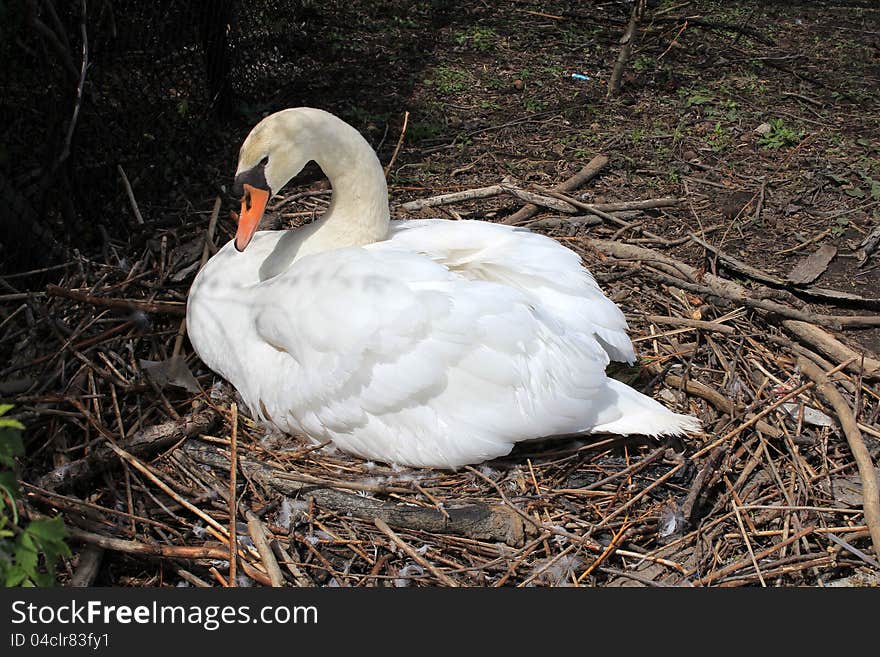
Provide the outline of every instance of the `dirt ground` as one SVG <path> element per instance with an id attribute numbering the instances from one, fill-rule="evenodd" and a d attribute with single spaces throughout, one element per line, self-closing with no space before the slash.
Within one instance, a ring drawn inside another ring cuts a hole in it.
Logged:
<path id="1" fill-rule="evenodd" d="M 309 447 L 301 440 L 268 435 L 242 414 L 236 427 L 242 586 L 268 582 L 270 569 L 251 543 L 256 526 L 269 535 L 287 583 L 304 586 L 479 586 L 846 585 L 878 582 L 858 468 L 833 405 L 810 384 L 797 359 L 807 357 L 835 375 L 875 465 L 880 455 L 880 388 L 866 363 L 880 354 L 880 321 L 842 329 L 815 321 L 860 357 L 838 358 L 785 329 L 781 313 L 707 292 L 711 275 L 740 284 L 751 296 L 809 316 L 876 316 L 880 305 L 880 260 L 860 245 L 880 223 L 880 11 L 869 2 L 651 2 L 635 38 L 619 95 L 605 96 L 629 16 L 628 2 L 507 2 L 502 12 L 494 3 L 385 1 L 286 5 L 265 3 L 277 20 L 235 24 L 233 56 L 236 115 L 217 119 L 185 56 L 162 63 L 163 97 L 152 107 L 126 93 L 137 77 L 125 80 L 108 66 L 94 72 L 101 108 L 121 106 L 138 129 L 117 129 L 110 109 L 84 116 L 78 148 L 96 152 L 81 172 L 96 179 L 94 208 L 114 221 L 83 222 L 63 268 L 35 276 L 6 276 L 0 307 L 3 395 L 27 427 L 22 473 L 30 513 L 64 513 L 75 554 L 59 570 L 65 584 L 78 574 L 86 550 L 100 555 L 91 582 L 119 586 L 219 585 L 230 576 L 226 550 L 232 393 L 197 359 L 180 331 L 180 312 L 200 258 L 215 198 L 221 199 L 214 248 L 234 235 L 236 201 L 228 193 L 239 144 L 260 115 L 303 104 L 333 111 L 363 132 L 387 164 L 407 123 L 388 177 L 393 216 L 504 221 L 524 205 L 511 194 L 408 212 L 404 202 L 509 181 L 531 192 L 556 187 L 602 153 L 610 159 L 598 176 L 568 196 L 587 205 L 673 197 L 675 205 L 646 209 L 603 224 L 582 208 L 570 215 L 545 208 L 524 224 L 551 235 L 578 252 L 627 315 L 641 362 L 614 373 L 678 410 L 700 415 L 706 433 L 677 441 L 607 439 L 529 444 L 490 464 L 454 472 L 400 470 Z M 309 166 L 272 205 L 277 225 L 303 225 L 327 204 L 320 172 Z M 593 239 L 652 249 L 697 270 L 681 285 L 640 257 L 609 251 Z M 829 244 L 835 256 L 801 285 L 787 280 L 796 265 Z M 146 223 L 139 227 L 114 172 L 123 164 Z M 162 362 L 180 353 L 187 367 L 150 377 L 142 360 Z M 127 448 L 125 463 L 105 445 L 112 438 Z M 141 302 L 101 307 L 95 297 Z"/>

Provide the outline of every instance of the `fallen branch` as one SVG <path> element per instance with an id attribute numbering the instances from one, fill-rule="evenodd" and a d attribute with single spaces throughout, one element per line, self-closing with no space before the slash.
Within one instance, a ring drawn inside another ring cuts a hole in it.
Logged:
<path id="1" fill-rule="evenodd" d="M 856 359 L 846 366 L 847 370 L 855 374 L 861 374 L 865 377 L 875 379 L 880 377 L 880 361 L 857 351 L 849 347 L 824 330 L 810 323 L 793 320 L 783 320 L 782 326 L 798 339 L 838 362 L 844 362 Z"/>
<path id="2" fill-rule="evenodd" d="M 854 459 L 857 465 L 863 488 L 863 508 L 865 519 L 873 542 L 875 555 L 880 556 L 880 484 L 871 458 L 855 419 L 852 409 L 825 373 L 807 358 L 798 357 L 798 368 L 816 384 L 817 390 L 834 409 L 840 422 Z"/>
<path id="3" fill-rule="evenodd" d="M 246 516 L 250 536 L 261 558 L 263 564 L 268 574 L 272 587 L 283 587 L 285 584 L 285 580 L 272 550 L 267 540 L 262 522 L 254 513 L 248 510 Z"/>
<path id="4" fill-rule="evenodd" d="M 402 204 L 401 208 L 409 212 L 416 211 L 427 208 L 451 204 L 475 199 L 488 198 L 502 194 L 504 190 L 501 185 L 494 185 L 486 187 L 473 189 L 441 195 L 424 199 L 420 199 Z"/>
<path id="5" fill-rule="evenodd" d="M 605 155 L 600 154 L 596 156 L 576 174 L 554 188 L 555 191 L 562 192 L 570 192 L 580 187 L 600 173 L 609 162 L 609 158 Z M 529 203 L 513 214 L 505 218 L 503 224 L 513 225 L 526 221 L 535 215 L 538 211 L 538 206 Z"/>
<path id="6" fill-rule="evenodd" d="M 77 290 L 70 290 L 50 283 L 45 291 L 48 296 L 61 297 L 90 304 L 94 306 L 150 313 L 155 313 L 184 316 L 186 312 L 186 303 L 178 302 L 148 301 L 128 299 L 99 297 Z"/>
<path id="7" fill-rule="evenodd" d="M 366 520 L 373 521 L 378 518 L 395 527 L 428 532 L 456 534 L 479 540 L 502 541 L 510 545 L 522 545 L 525 537 L 525 527 L 523 521 L 509 508 L 503 505 L 474 504 L 456 508 L 446 508 L 444 513 L 437 509 L 398 504 L 344 492 L 329 487 L 332 483 L 323 487 L 310 483 L 295 481 L 285 477 L 285 473 L 255 461 L 239 458 L 239 467 L 248 479 L 285 495 L 311 497 L 319 505 Z M 180 447 L 197 462 L 221 469 L 228 469 L 228 459 L 212 446 L 194 441 L 188 441 Z"/>
<path id="8" fill-rule="evenodd" d="M 145 223 L 138 206 L 130 183 L 121 165 L 117 165 L 117 170 L 120 175 L 127 195 L 135 217 L 138 224 L 142 225 Z"/>
<path id="9" fill-rule="evenodd" d="M 858 316 L 816 315 L 794 309 L 776 302 L 753 297 L 749 290 L 734 282 L 706 272 L 702 273 L 693 267 L 659 252 L 642 247 L 606 240 L 590 240 L 591 244 L 598 250 L 619 259 L 643 262 L 655 266 L 643 268 L 646 273 L 671 285 L 704 295 L 722 297 L 740 304 L 772 313 L 790 319 L 816 323 L 836 329 L 843 327 L 863 327 L 880 326 L 880 316 Z M 693 282 L 702 279 L 703 284 Z"/>
<path id="10" fill-rule="evenodd" d="M 400 538 L 388 525 L 382 518 L 377 518 L 373 521 L 377 528 L 385 534 L 395 545 L 401 549 L 418 564 L 429 571 L 447 587 L 458 587 L 459 584 L 446 575 L 418 553 L 415 549 Z"/>
<path id="11" fill-rule="evenodd" d="M 575 206 L 623 228 L 633 230 L 664 244 L 669 244 L 668 240 L 635 224 L 628 222 L 608 212 L 605 208 L 610 205 L 618 209 L 625 205 L 630 206 L 634 209 L 645 209 L 649 207 L 667 207 L 677 205 L 679 199 L 651 199 L 647 201 L 613 204 L 593 204 L 585 203 L 555 190 L 543 190 L 548 193 Z M 643 208 L 637 208 L 633 206 L 638 203 L 643 203 Z"/>
<path id="12" fill-rule="evenodd" d="M 880 308 L 880 298 L 864 297 L 850 293 L 816 286 L 800 286 L 789 280 L 785 280 L 757 269 L 724 252 L 719 248 L 707 242 L 694 234 L 689 234 L 689 239 L 711 252 L 729 269 L 770 286 L 791 291 L 793 293 L 816 298 L 838 305 L 860 305 L 866 308 Z"/>
<path id="13" fill-rule="evenodd" d="M 403 122 L 400 135 L 395 148 L 387 165 L 385 166 L 384 171 L 385 176 L 387 177 L 390 170 L 396 160 L 403 143 L 408 124 L 409 112 L 405 111 Z"/>
<path id="14" fill-rule="evenodd" d="M 140 457 L 147 457 L 189 436 L 209 431 L 217 416 L 213 408 L 207 407 L 183 418 L 179 421 L 171 421 L 149 427 L 138 432 L 120 444 L 128 453 Z M 106 469 L 119 463 L 116 453 L 109 446 L 101 446 L 96 448 L 87 456 L 58 467 L 41 477 L 38 484 L 41 488 L 53 491 L 82 484 Z"/>
<path id="15" fill-rule="evenodd" d="M 492 197 L 507 193 L 528 203 L 552 209 L 561 212 L 573 214 L 577 212 L 576 208 L 565 201 L 537 194 L 522 189 L 508 182 L 502 182 L 500 184 L 437 196 L 405 203 L 400 207 L 407 211 L 415 211 L 431 207 L 446 205 L 463 201 Z"/>
<path id="16" fill-rule="evenodd" d="M 73 526 L 67 525 L 68 533 L 72 539 L 113 551 L 142 555 L 184 559 L 206 559 L 225 560 L 229 558 L 225 547 L 193 546 L 184 546 L 149 544 L 136 541 L 120 539 L 86 531 Z"/>

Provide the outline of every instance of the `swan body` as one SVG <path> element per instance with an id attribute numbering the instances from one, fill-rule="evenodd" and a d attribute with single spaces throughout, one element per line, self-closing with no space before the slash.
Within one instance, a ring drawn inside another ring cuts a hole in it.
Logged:
<path id="1" fill-rule="evenodd" d="M 187 326 L 192 344 L 204 363 L 235 386 L 254 415 L 288 433 L 301 434 L 365 458 L 404 465 L 452 468 L 506 455 L 519 440 L 594 432 L 663 435 L 700 430 L 695 417 L 673 413 L 654 400 L 604 374 L 610 359 L 633 363 L 635 356 L 622 311 L 604 295 L 575 252 L 540 234 L 488 222 L 435 220 L 390 221 L 384 174 L 372 148 L 353 128 L 324 111 L 301 107 L 273 114 L 257 125 L 242 146 L 237 177 L 245 195 L 238 235 L 209 260 L 194 282 L 188 299 Z M 331 205 L 321 220 L 296 231 L 255 231 L 266 200 L 309 161 L 315 159 L 334 184 Z"/>

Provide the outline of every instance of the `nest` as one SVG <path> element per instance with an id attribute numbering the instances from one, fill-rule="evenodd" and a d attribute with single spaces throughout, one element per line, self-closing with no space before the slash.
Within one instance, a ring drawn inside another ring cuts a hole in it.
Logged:
<path id="1" fill-rule="evenodd" d="M 533 223 L 580 253 L 607 293 L 625 309 L 639 356 L 638 366 L 609 372 L 677 410 L 699 416 L 705 433 L 672 440 L 610 436 L 522 443 L 507 457 L 456 471 L 396 468 L 361 460 L 300 438 L 273 434 L 249 419 L 231 391 L 189 349 L 182 320 L 187 289 L 200 263 L 231 234 L 231 221 L 218 219 L 219 205 L 134 247 L 106 243 L 102 261 L 78 255 L 58 269 L 40 272 L 58 281 L 45 292 L 21 292 L 8 277 L 1 330 L 8 364 L 0 379 L 27 431 L 28 455 L 21 470 L 26 515 L 63 513 L 75 554 L 61 571 L 62 581 L 135 586 L 179 585 L 414 586 L 775 586 L 876 583 L 879 570 L 871 538 L 877 519 L 870 507 L 877 483 L 864 476 L 880 452 L 878 364 L 833 334 L 843 327 L 871 324 L 871 318 L 816 313 L 788 292 L 741 281 L 750 277 L 707 242 L 712 231 L 671 241 L 647 232 L 622 209 L 603 210 L 543 189 L 544 197 L 574 203 L 583 215 Z M 324 207 L 325 192 L 285 198 L 274 206 L 276 219 L 300 224 Z M 674 256 L 700 239 L 718 267 L 710 272 Z"/>

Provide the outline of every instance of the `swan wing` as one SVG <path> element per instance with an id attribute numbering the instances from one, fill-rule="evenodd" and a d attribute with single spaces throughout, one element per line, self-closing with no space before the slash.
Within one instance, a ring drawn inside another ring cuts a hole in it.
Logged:
<path id="1" fill-rule="evenodd" d="M 481 221 L 451 221 L 439 219 L 392 221 L 389 241 L 400 248 L 420 252 L 459 275 L 468 279 L 497 282 L 516 289 L 535 303 L 539 303 L 569 330 L 590 333 L 601 343 L 612 360 L 633 363 L 635 355 L 623 313 L 602 291 L 591 274 L 583 265 L 579 255 L 549 237 L 520 228 Z"/>
<path id="2" fill-rule="evenodd" d="M 465 278 L 430 257 L 403 248 L 392 240 L 362 248 L 346 248 L 300 259 L 284 274 L 262 283 L 252 292 L 256 335 L 276 355 L 272 371 L 252 374 L 261 382 L 249 406 L 259 408 L 284 430 L 304 433 L 316 439 L 330 439 L 343 449 L 377 460 L 446 467 L 476 462 L 508 453 L 517 440 L 580 431 L 600 422 L 603 414 L 595 401 L 604 385 L 608 354 L 590 332 L 571 331 L 555 314 L 517 287 L 496 281 Z"/>

